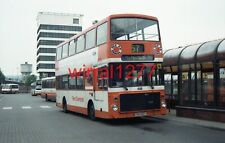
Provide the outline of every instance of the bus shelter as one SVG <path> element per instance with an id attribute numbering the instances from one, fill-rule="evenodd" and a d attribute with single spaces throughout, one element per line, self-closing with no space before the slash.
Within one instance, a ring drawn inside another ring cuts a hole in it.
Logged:
<path id="1" fill-rule="evenodd" d="M 177 116 L 189 117 L 209 120 L 220 121 L 225 122 L 225 39 L 220 39 L 216 40 L 193 45 L 186 46 L 168 50 L 164 53 L 164 58 L 163 67 L 165 72 L 165 76 L 166 94 L 170 97 L 176 97 L 168 99 L 176 99 L 176 106 Z"/>

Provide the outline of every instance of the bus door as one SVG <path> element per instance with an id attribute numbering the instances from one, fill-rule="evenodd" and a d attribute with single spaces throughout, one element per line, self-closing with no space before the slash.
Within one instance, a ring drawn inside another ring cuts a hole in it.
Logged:
<path id="1" fill-rule="evenodd" d="M 87 69 L 85 73 L 85 91 L 88 91 L 89 95 L 93 97 L 94 97 L 95 93 L 94 82 L 94 74 L 93 70 L 91 70 Z"/>
<path id="2" fill-rule="evenodd" d="M 94 96 L 94 100 L 99 101 L 103 101 L 104 99 L 103 95 L 104 96 L 107 96 L 108 86 L 108 74 L 109 76 L 108 66 L 106 65 L 102 65 L 100 66 L 94 70 L 93 75 L 94 79 L 93 77 L 93 81 L 94 85 L 93 83 Z"/>

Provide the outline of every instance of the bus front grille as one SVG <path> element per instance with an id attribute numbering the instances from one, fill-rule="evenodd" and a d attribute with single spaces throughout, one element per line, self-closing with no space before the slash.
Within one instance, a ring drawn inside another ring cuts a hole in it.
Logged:
<path id="1" fill-rule="evenodd" d="M 158 92 L 154 93 L 147 93 L 129 94 L 121 94 L 120 97 L 120 110 L 121 112 L 136 111 L 152 109 L 160 109 L 160 93 Z"/>

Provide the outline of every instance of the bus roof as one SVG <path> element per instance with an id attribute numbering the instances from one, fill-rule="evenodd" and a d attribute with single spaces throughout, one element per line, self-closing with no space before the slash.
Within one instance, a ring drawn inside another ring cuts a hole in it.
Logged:
<path id="1" fill-rule="evenodd" d="M 18 84 L 2 84 L 5 85 L 10 85 L 8 86 L 13 85 L 20 85 Z"/>
<path id="2" fill-rule="evenodd" d="M 136 17 L 140 18 L 144 18 L 149 19 L 158 20 L 156 17 L 147 15 L 139 14 L 113 14 L 115 15 L 110 15 L 109 17 L 110 19 L 113 18 L 127 17 L 135 17 L 138 18 Z"/>
<path id="3" fill-rule="evenodd" d="M 36 86 L 36 82 L 32 82 L 34 83 L 31 83 L 31 86 Z"/>
<path id="4" fill-rule="evenodd" d="M 76 35 L 73 36 L 67 40 L 59 44 L 57 47 L 58 48 L 63 45 L 72 40 L 77 38 L 78 37 L 82 35 L 88 31 L 95 28 L 104 23 L 107 21 L 108 21 L 113 18 L 117 18 L 128 17 L 144 18 L 148 19 L 159 20 L 156 17 L 152 16 L 145 15 L 141 14 L 114 14 L 112 15 L 111 15 L 103 19 L 95 24 L 94 24 L 90 27 L 81 32 Z"/>

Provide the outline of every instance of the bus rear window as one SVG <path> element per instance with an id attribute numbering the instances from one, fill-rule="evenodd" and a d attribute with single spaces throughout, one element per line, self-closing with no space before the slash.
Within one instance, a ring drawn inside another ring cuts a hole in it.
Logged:
<path id="1" fill-rule="evenodd" d="M 13 85 L 10 87 L 14 88 L 18 88 L 18 85 Z"/>

